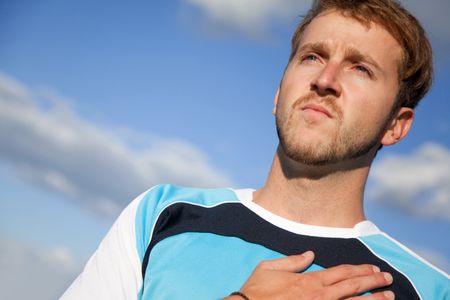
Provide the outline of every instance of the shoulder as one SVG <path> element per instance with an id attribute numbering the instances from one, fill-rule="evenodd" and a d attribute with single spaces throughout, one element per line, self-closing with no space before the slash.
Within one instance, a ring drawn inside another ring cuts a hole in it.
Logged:
<path id="1" fill-rule="evenodd" d="M 199 188 L 185 187 L 169 184 L 161 184 L 151 188 L 139 196 L 135 201 L 135 230 L 138 252 L 142 258 L 145 251 L 154 232 L 153 232 L 157 222 L 167 209 L 177 204 L 185 204 L 206 207 L 213 207 L 225 203 L 236 202 L 240 201 L 234 190 L 230 188 Z"/>
<path id="2" fill-rule="evenodd" d="M 153 212 L 162 210 L 168 206 L 177 203 L 185 203 L 202 206 L 212 206 L 227 202 L 238 202 L 239 200 L 234 190 L 230 188 L 202 188 L 184 187 L 171 184 L 162 184 L 153 187 L 140 196 L 141 197 L 138 209 L 148 212 L 149 208 Z"/>
<path id="3" fill-rule="evenodd" d="M 358 238 L 364 243 L 371 252 L 378 257 L 383 260 L 401 273 L 410 281 L 422 299 L 448 299 L 450 296 L 450 278 L 448 274 L 434 266 L 399 242 L 385 233 L 380 233 Z"/>
<path id="4" fill-rule="evenodd" d="M 151 188 L 138 197 L 138 202 L 136 206 L 136 222 L 146 222 L 157 218 L 160 213 L 170 206 L 179 203 L 190 204 L 200 206 L 209 207 L 229 202 L 238 202 L 240 201 L 234 190 L 230 188 L 201 188 L 185 187 L 169 184 L 161 184 Z"/>

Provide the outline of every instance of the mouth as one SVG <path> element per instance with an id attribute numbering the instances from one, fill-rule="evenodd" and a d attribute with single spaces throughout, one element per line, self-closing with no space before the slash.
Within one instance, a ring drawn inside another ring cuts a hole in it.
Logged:
<path id="1" fill-rule="evenodd" d="M 312 111 L 317 113 L 322 114 L 327 117 L 330 118 L 332 118 L 332 116 L 330 112 L 322 106 L 314 104 L 307 104 L 300 109 L 303 111 Z"/>

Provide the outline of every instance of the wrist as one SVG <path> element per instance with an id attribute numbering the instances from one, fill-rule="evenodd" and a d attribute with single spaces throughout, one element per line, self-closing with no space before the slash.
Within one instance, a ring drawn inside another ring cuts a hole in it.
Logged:
<path id="1" fill-rule="evenodd" d="M 233 298 L 230 299 L 236 300 L 250 300 L 248 296 L 245 294 L 239 291 L 235 291 L 237 292 L 233 292 L 228 296 Z M 227 298 L 229 299 L 231 298 Z"/>

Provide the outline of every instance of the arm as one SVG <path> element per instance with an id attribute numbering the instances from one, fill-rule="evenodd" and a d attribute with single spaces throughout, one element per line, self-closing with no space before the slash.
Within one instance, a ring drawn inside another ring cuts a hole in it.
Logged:
<path id="1" fill-rule="evenodd" d="M 110 299 L 136 299 L 142 285 L 141 262 L 136 247 L 135 220 L 136 210 L 144 195 L 143 194 L 137 198 L 123 211 L 101 243 L 99 247 L 87 263 L 83 271 L 76 279 L 60 299 L 66 300 L 79 299 L 95 300 Z"/>
<path id="2" fill-rule="evenodd" d="M 389 285 L 393 282 L 390 274 L 380 272 L 378 268 L 370 265 L 342 265 L 328 269 L 319 271 L 304 273 L 297 273 L 308 267 L 314 259 L 314 254 L 310 251 L 300 255 L 289 256 L 279 259 L 264 261 L 259 264 L 240 291 L 252 300 L 257 299 L 326 299 L 333 300 L 338 299 L 391 300 L 395 298 L 393 292 L 380 292 L 364 296 L 356 296 L 364 292 Z M 225 299 L 228 300 L 242 300 L 241 296 L 232 296 Z"/>

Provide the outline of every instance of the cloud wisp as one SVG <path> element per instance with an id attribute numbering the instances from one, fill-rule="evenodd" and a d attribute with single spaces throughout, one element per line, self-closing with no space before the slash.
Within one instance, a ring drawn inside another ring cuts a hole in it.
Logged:
<path id="1" fill-rule="evenodd" d="M 75 277 L 81 270 L 80 263 L 76 261 L 68 249 L 62 247 L 58 247 L 51 249 L 42 249 L 10 239 L 0 235 L 0 299 L 33 299 L 37 300 L 52 299 L 56 299 L 60 297 L 64 290 L 68 287 Z"/>
<path id="2" fill-rule="evenodd" d="M 408 155 L 391 155 L 382 159 L 374 165 L 371 174 L 371 180 L 373 184 L 369 190 L 369 198 L 375 201 L 379 201 L 386 205 L 393 206 L 418 216 L 427 217 L 435 217 L 450 220 L 450 150 L 438 144 L 430 143 L 422 146 L 412 153 Z"/>
<path id="3" fill-rule="evenodd" d="M 306 12 L 310 5 L 311 1 L 307 0 L 300 1 L 296 0 L 280 0 L 276 1 L 270 0 L 184 0 L 185 3 L 192 7 L 200 9 L 204 23 L 201 23 L 203 28 L 207 28 L 216 32 L 235 32 L 244 34 L 246 36 L 254 38 L 264 38 L 269 36 L 270 29 L 273 21 L 284 23 L 293 21 L 298 15 Z"/>
<path id="4" fill-rule="evenodd" d="M 230 185 L 231 181 L 228 177 L 209 163 L 204 153 L 188 142 L 180 139 L 167 139 L 159 137 L 153 137 L 148 140 L 149 146 L 143 149 L 136 149 L 112 128 L 105 128 L 81 118 L 62 97 L 43 95 L 27 87 L 20 82 L 0 72 L 0 158 L 10 164 L 17 173 L 28 181 L 56 192 L 98 212 L 113 216 L 136 195 L 153 185 L 168 182 L 183 185 L 208 187 Z"/>
<path id="5" fill-rule="evenodd" d="M 199 29 L 210 31 L 218 35 L 228 32 L 240 33 L 247 37 L 261 39 L 270 36 L 271 29 L 275 23 L 282 24 L 291 23 L 299 16 L 305 14 L 310 7 L 312 0 L 197 0 L 182 0 L 189 7 L 198 8 L 201 12 L 200 21 L 198 17 L 192 18 L 197 23 Z M 434 0 L 430 1 L 412 0 L 404 0 L 400 2 L 408 9 L 420 20 L 435 43 L 436 49 L 438 53 L 447 53 L 450 48 L 450 28 L 448 17 L 450 10 L 450 2 L 446 0 Z"/>

